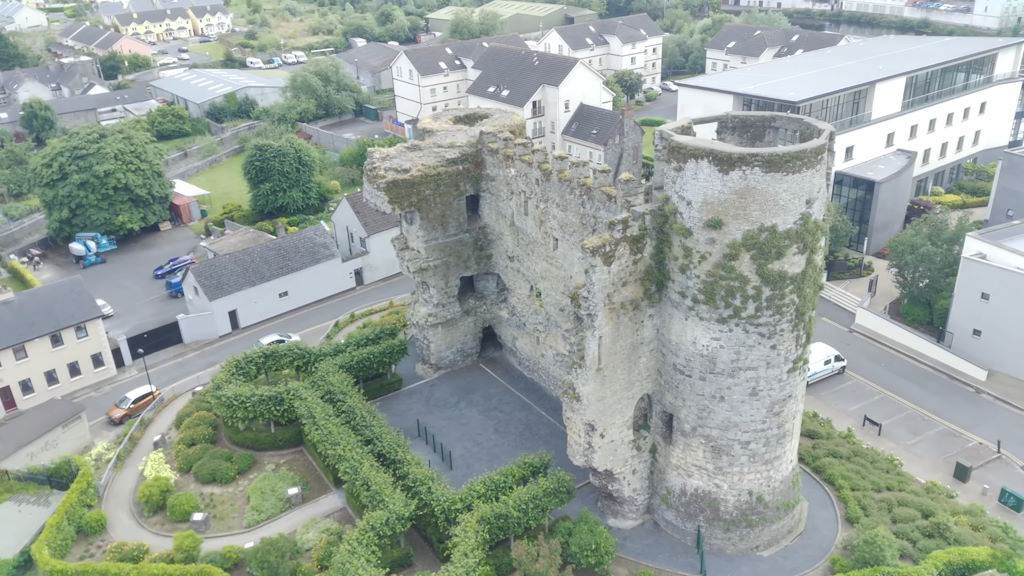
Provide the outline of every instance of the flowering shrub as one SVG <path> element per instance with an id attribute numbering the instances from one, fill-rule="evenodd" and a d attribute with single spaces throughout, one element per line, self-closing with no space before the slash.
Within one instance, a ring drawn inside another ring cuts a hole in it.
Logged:
<path id="1" fill-rule="evenodd" d="M 168 463 L 162 448 L 151 452 L 145 461 L 140 465 L 140 469 L 145 479 L 148 480 L 158 476 L 164 476 L 173 480 L 177 478 L 177 475 Z"/>

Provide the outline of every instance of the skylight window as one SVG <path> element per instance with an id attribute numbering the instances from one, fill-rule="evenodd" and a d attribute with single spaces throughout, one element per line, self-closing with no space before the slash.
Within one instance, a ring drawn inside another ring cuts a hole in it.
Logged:
<path id="1" fill-rule="evenodd" d="M 736 42 L 735 41 L 731 41 L 727 44 L 726 48 L 730 48 L 734 46 Z"/>
<path id="2" fill-rule="evenodd" d="M 448 67 L 443 61 L 439 61 L 438 63 L 441 69 L 446 70 L 448 69 Z"/>
<path id="3" fill-rule="evenodd" d="M 588 25 L 588 29 L 592 32 L 596 33 L 596 29 L 591 25 Z"/>
<path id="4" fill-rule="evenodd" d="M 501 97 L 506 97 L 509 95 L 510 91 L 509 89 L 503 89 L 500 94 Z"/>
<path id="5" fill-rule="evenodd" d="M 450 48 L 446 47 L 445 49 L 446 53 L 450 55 L 453 54 L 452 50 Z"/>
<path id="6" fill-rule="evenodd" d="M 789 41 L 794 42 L 799 38 L 799 34 L 795 34 L 797 35 L 792 36 L 791 40 Z"/>
<path id="7" fill-rule="evenodd" d="M 593 46 L 594 44 L 594 43 L 590 38 L 586 38 L 585 40 L 587 44 Z"/>
<path id="8" fill-rule="evenodd" d="M 495 92 L 497 87 L 495 86 L 490 86 L 487 88 L 487 92 L 489 93 L 493 93 Z"/>

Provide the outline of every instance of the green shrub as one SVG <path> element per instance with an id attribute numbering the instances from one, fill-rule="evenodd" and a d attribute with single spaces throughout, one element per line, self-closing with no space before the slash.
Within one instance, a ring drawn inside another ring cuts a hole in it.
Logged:
<path id="1" fill-rule="evenodd" d="M 962 208 L 964 204 L 964 200 L 961 196 L 953 194 L 944 194 L 940 195 L 932 196 L 928 198 L 933 204 L 937 205 L 946 206 L 952 208 Z"/>
<path id="2" fill-rule="evenodd" d="M 107 523 L 107 519 L 105 513 L 99 509 L 89 510 L 82 518 L 81 531 L 88 536 L 97 536 L 105 530 Z"/>
<path id="3" fill-rule="evenodd" d="M 388 574 L 398 574 L 413 565 L 414 561 L 414 551 L 412 547 L 407 545 L 402 546 L 397 544 L 385 548 L 382 552 L 380 565 L 386 569 Z"/>
<path id="4" fill-rule="evenodd" d="M 175 552 L 172 550 L 166 550 L 155 553 L 144 561 L 149 564 L 177 564 Z"/>
<path id="5" fill-rule="evenodd" d="M 143 561 L 149 555 L 149 548 L 148 544 L 137 542 L 122 542 L 118 541 L 108 545 L 104 553 L 104 560 L 109 562 L 137 564 Z"/>
<path id="6" fill-rule="evenodd" d="M 561 569 L 563 563 L 564 551 L 559 541 L 553 538 L 548 540 L 542 532 L 534 541 L 524 539 L 513 542 L 511 546 L 511 555 L 514 567 L 518 570 L 518 574 L 522 576 L 572 576 L 571 568 Z"/>
<path id="7" fill-rule="evenodd" d="M 237 476 L 236 468 L 232 463 L 214 458 L 203 458 L 192 468 L 192 473 L 197 482 L 205 484 L 217 483 L 223 485 L 231 483 Z"/>
<path id="8" fill-rule="evenodd" d="M 200 500 L 193 492 L 178 492 L 167 498 L 166 507 L 168 516 L 172 521 L 179 522 L 184 522 L 189 520 L 194 512 L 198 512 L 201 508 Z"/>
<path id="9" fill-rule="evenodd" d="M 515 570 L 511 550 L 509 546 L 501 545 L 487 552 L 486 564 L 491 568 L 496 576 L 511 576 Z"/>
<path id="10" fill-rule="evenodd" d="M 660 96 L 660 92 L 653 90 L 651 90 L 644 93 L 644 100 L 647 102 L 652 102 Z"/>
<path id="11" fill-rule="evenodd" d="M 295 538 L 300 548 L 304 551 L 308 551 L 313 549 L 317 543 L 326 538 L 330 538 L 336 535 L 340 536 L 342 532 L 342 526 L 329 518 L 319 517 L 311 519 L 304 524 L 297 530 Z"/>
<path id="12" fill-rule="evenodd" d="M 991 194 L 992 182 L 986 182 L 974 180 L 962 179 L 949 188 L 949 192 L 957 195 L 973 197 L 986 197 Z"/>
<path id="13" fill-rule="evenodd" d="M 186 420 L 196 413 L 202 411 L 213 412 L 213 408 L 206 391 L 199 393 L 191 398 L 179 411 L 175 416 L 174 423 L 174 427 L 180 430 Z M 225 207 L 233 205 L 229 203 Z"/>
<path id="14" fill-rule="evenodd" d="M 200 445 L 213 444 L 216 439 L 216 434 L 215 429 L 207 428 L 194 427 L 189 429 L 183 429 L 177 441 L 177 445 L 190 446 L 196 446 Z"/>
<path id="15" fill-rule="evenodd" d="M 899 564 L 899 543 L 895 536 L 886 528 L 880 526 L 869 530 L 863 530 L 853 533 L 844 546 L 850 557 L 852 567 L 856 569 L 879 566 L 894 566 Z"/>
<path id="16" fill-rule="evenodd" d="M 177 476 L 171 468 L 166 459 L 165 454 L 163 449 L 157 449 L 150 453 L 143 464 L 141 470 L 144 478 L 149 479 L 158 476 L 166 476 L 174 480 Z"/>
<path id="17" fill-rule="evenodd" d="M 182 564 L 193 564 L 198 561 L 200 554 L 200 550 L 203 542 L 203 538 L 191 530 L 186 530 L 175 534 L 173 538 L 173 545 L 172 550 L 174 554 L 175 563 Z"/>
<path id="18" fill-rule="evenodd" d="M 217 416 L 210 411 L 204 410 L 194 411 L 192 415 L 185 419 L 180 427 L 180 431 L 184 433 L 189 430 L 197 428 L 216 430 L 217 422 Z"/>
<path id="19" fill-rule="evenodd" d="M 280 534 L 262 539 L 255 546 L 245 551 L 244 555 L 247 571 L 254 576 L 293 576 L 299 572 L 301 551 L 295 540 L 287 535 Z"/>
<path id="20" fill-rule="evenodd" d="M 312 547 L 311 554 L 313 567 L 320 572 L 326 572 L 329 568 L 335 552 L 339 545 L 343 536 L 343 530 L 338 530 L 323 535 L 317 543 Z"/>
<path id="21" fill-rule="evenodd" d="M 8 259 L 7 264 L 8 271 L 12 276 L 20 281 L 28 289 L 40 287 L 41 283 L 26 267 L 16 260 Z"/>
<path id="22" fill-rule="evenodd" d="M 248 452 L 236 452 L 232 454 L 231 462 L 234 468 L 236 477 L 250 470 L 255 465 L 255 456 Z"/>
<path id="23" fill-rule="evenodd" d="M 927 305 L 913 300 L 907 300 L 902 303 L 900 307 L 900 314 L 908 324 L 920 326 L 930 326 L 932 322 L 932 314 Z"/>
<path id="24" fill-rule="evenodd" d="M 174 491 L 173 483 L 170 478 L 163 476 L 158 476 L 151 479 L 144 480 L 140 485 L 137 492 L 137 497 L 142 507 L 143 514 L 147 516 L 151 516 L 165 509 L 167 499 Z"/>
<path id="25" fill-rule="evenodd" d="M 638 119 L 637 122 L 640 126 L 645 127 L 657 127 L 666 124 L 668 120 L 661 118 L 644 117 Z"/>
<path id="26" fill-rule="evenodd" d="M 962 198 L 964 199 L 963 206 L 965 208 L 972 208 L 983 207 L 988 206 L 990 200 L 990 196 L 972 197 L 968 197 L 966 196 Z"/>
<path id="27" fill-rule="evenodd" d="M 236 545 L 227 545 L 220 550 L 204 552 L 200 555 L 199 564 L 207 564 L 215 566 L 228 573 L 237 566 L 241 559 L 243 552 L 243 548 Z"/>
<path id="28" fill-rule="evenodd" d="M 299 447 L 303 442 L 301 425 L 296 424 L 280 425 L 275 427 L 275 431 L 256 429 L 238 429 L 231 426 L 224 426 L 224 434 L 230 442 L 239 447 L 257 451 L 278 450 Z"/>
<path id="29" fill-rule="evenodd" d="M 257 476 L 247 490 L 248 505 L 245 511 L 243 526 L 248 527 L 255 526 L 286 511 L 291 505 L 286 493 L 288 488 L 295 486 L 299 486 L 306 490 L 308 486 L 304 479 L 286 468 L 280 470 L 263 472 Z"/>
<path id="30" fill-rule="evenodd" d="M 174 452 L 175 465 L 177 470 L 183 473 L 187 473 L 191 471 L 197 462 L 202 459 L 209 448 L 209 445 L 203 445 L 187 446 L 179 443 L 175 445 Z"/>
<path id="31" fill-rule="evenodd" d="M 607 529 L 592 513 L 585 509 L 579 515 L 574 522 L 562 524 L 565 528 L 554 532 L 561 544 L 563 561 L 578 568 L 591 569 L 600 574 L 609 574 L 609 568 L 616 555 L 617 547 L 617 542 Z"/>
<path id="32" fill-rule="evenodd" d="M 396 373 L 388 377 L 383 377 L 364 383 L 360 387 L 367 400 L 373 400 L 394 392 L 400 390 L 403 382 L 401 376 Z"/>
<path id="33" fill-rule="evenodd" d="M 22 201 L 16 202 L 11 202 L 0 206 L 0 210 L 9 220 L 18 220 L 43 210 L 41 203 L 37 197 L 31 197 Z"/>

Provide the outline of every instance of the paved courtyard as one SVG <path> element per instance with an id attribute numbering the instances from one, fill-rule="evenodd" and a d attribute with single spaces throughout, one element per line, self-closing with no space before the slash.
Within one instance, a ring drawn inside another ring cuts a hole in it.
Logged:
<path id="1" fill-rule="evenodd" d="M 145 232 L 132 238 L 118 239 L 118 249 L 103 254 L 106 262 L 83 269 L 74 263 L 64 244 L 53 246 L 44 257 L 44 265 L 35 274 L 44 284 L 79 274 L 94 297 L 106 300 L 115 310 L 115 316 L 104 321 L 106 328 L 111 336 L 123 333 L 129 336 L 174 321 L 176 315 L 186 311 L 184 300 L 168 297 L 164 290 L 164 281 L 152 278 L 152 269 L 172 257 L 188 254 L 195 250 L 200 239 L 187 227 L 179 226 L 164 232 Z"/>
<path id="2" fill-rule="evenodd" d="M 585 507 L 602 517 L 597 505 L 597 490 L 589 484 L 587 471 L 571 463 L 566 454 L 566 436 L 561 417 L 561 402 L 510 364 L 501 356 L 495 356 L 425 381 L 415 376 L 416 350 L 412 343 L 409 355 L 397 368 L 408 387 L 376 402 L 390 424 L 403 431 L 411 440 L 412 448 L 434 467 L 441 469 L 452 484 L 458 487 L 474 476 L 499 468 L 519 455 L 545 450 L 553 454 L 557 466 L 573 474 L 580 487 L 574 500 L 558 513 L 577 514 Z M 803 473 L 802 493 L 809 506 L 807 525 L 802 534 L 789 544 L 767 555 L 729 555 L 707 552 L 708 573 L 717 576 L 790 576 L 807 572 L 828 557 L 837 538 L 839 521 L 833 501 L 825 488 L 809 474 Z M 611 529 L 619 542 L 619 552 L 626 557 L 667 570 L 697 573 L 699 564 L 694 542 L 681 541 L 667 534 L 652 520 L 630 530 Z M 443 441 L 445 454 L 451 449 L 452 466 L 441 460 L 440 447 Z M 422 438 L 424 424 L 429 432 L 429 444 Z M 417 439 L 417 417 L 422 428 Z"/>
<path id="3" fill-rule="evenodd" d="M 321 126 L 323 130 L 351 139 L 362 137 L 385 137 L 389 135 L 381 126 L 380 122 L 371 121 L 364 118 L 352 118 Z"/>

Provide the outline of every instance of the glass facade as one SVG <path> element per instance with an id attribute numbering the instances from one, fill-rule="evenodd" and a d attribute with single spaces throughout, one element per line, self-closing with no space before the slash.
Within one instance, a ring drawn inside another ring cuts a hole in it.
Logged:
<path id="1" fill-rule="evenodd" d="M 748 97 L 743 98 L 742 107 L 743 111 L 762 111 L 792 113 L 811 117 L 832 124 L 836 130 L 842 130 L 866 123 L 871 119 L 867 109 L 868 103 L 868 87 L 834 95 L 798 106 L 793 104 Z"/>
<path id="2" fill-rule="evenodd" d="M 853 224 L 856 232 L 850 241 L 847 247 L 853 250 L 860 251 L 869 232 L 870 219 L 873 200 L 875 183 L 870 181 L 843 174 L 836 174 L 833 186 L 832 200 L 850 220 Z"/>
<path id="3" fill-rule="evenodd" d="M 906 111 L 922 107 L 934 102 L 948 98 L 993 82 L 996 57 L 995 53 L 984 56 L 915 74 L 907 77 L 904 92 L 902 110 Z"/>

